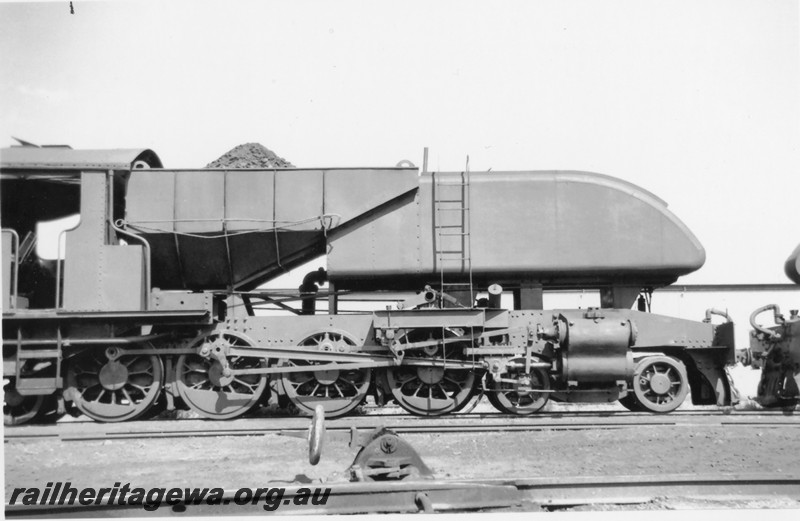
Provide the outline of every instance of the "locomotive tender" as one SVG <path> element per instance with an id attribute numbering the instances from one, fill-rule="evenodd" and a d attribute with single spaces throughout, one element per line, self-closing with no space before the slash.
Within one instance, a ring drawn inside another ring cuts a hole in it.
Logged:
<path id="1" fill-rule="evenodd" d="M 501 412 L 531 414 L 551 399 L 575 402 L 620 402 L 631 410 L 670 412 L 690 395 L 694 404 L 731 405 L 732 389 L 724 367 L 734 362 L 733 322 L 711 323 L 712 310 L 699 322 L 646 313 L 647 295 L 702 266 L 706 256 L 699 242 L 658 197 L 630 183 L 599 174 L 568 171 L 524 172 L 433 172 L 415 168 L 165 169 L 152 150 L 73 150 L 67 147 L 21 147 L 2 149 L 3 344 L 6 422 L 19 423 L 32 419 L 53 401 L 100 421 L 123 421 L 145 416 L 153 407 L 187 407 L 210 419 L 234 418 L 267 399 L 272 388 L 306 414 L 322 403 L 328 417 L 344 416 L 372 394 L 378 404 L 391 400 L 418 416 L 458 412 L 479 391 Z M 39 259 L 35 248 L 37 223 L 79 214 L 79 224 L 64 233 L 63 259 Z M 543 310 L 543 292 L 571 288 L 600 291 L 602 308 Z M 310 272 L 296 292 L 260 290 L 261 284 L 324 254 L 328 268 Z M 355 293 L 379 298 L 405 292 L 406 298 L 383 310 L 354 313 L 339 310 L 339 299 Z M 292 313 L 281 317 L 256 313 L 265 303 Z M 513 301 L 512 309 L 501 308 L 503 292 Z M 317 312 L 316 302 L 327 301 L 327 312 Z"/>

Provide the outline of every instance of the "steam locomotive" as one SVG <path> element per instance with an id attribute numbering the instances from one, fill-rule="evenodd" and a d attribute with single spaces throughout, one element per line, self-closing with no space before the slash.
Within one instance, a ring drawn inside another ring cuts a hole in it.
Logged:
<path id="1" fill-rule="evenodd" d="M 577 171 L 437 172 L 407 164 L 386 168 L 165 169 L 152 150 L 73 150 L 67 147 L 19 146 L 0 153 L 2 199 L 4 412 L 7 423 L 23 423 L 51 408 L 74 409 L 97 421 L 114 422 L 144 417 L 161 407 L 186 407 L 209 419 L 237 418 L 275 393 L 308 415 L 321 403 L 328 417 L 345 416 L 371 395 L 378 404 L 394 401 L 412 414 L 430 416 L 458 412 L 479 392 L 499 411 L 526 416 L 540 410 L 549 399 L 571 402 L 619 402 L 632 411 L 673 412 L 689 395 L 693 404 L 731 405 L 733 388 L 724 368 L 735 361 L 732 321 L 709 310 L 700 322 L 649 313 L 651 291 L 701 267 L 706 255 L 698 240 L 658 197 L 630 183 L 603 175 Z M 546 291 L 577 288 L 600 292 L 600 308 L 543 310 Z M 36 252 L 38 224 L 77 215 L 80 221 L 62 234 L 58 258 L 45 259 Z M 297 290 L 263 290 L 263 283 L 323 255 L 328 267 L 309 272 Z M 378 310 L 354 312 L 343 308 L 353 298 L 394 302 Z M 263 313 L 264 306 L 284 313 Z"/>
<path id="2" fill-rule="evenodd" d="M 750 348 L 737 352 L 737 359 L 745 365 L 749 365 L 762 371 L 757 391 L 757 400 L 762 405 L 770 407 L 794 407 L 800 399 L 800 316 L 797 309 L 790 310 L 790 315 L 787 319 L 776 304 L 770 304 L 756 309 L 750 316 Z M 785 261 L 784 270 L 787 276 L 796 284 L 800 284 L 800 244 Z M 771 319 L 774 325 L 766 328 L 757 322 L 759 315 L 772 311 Z"/>

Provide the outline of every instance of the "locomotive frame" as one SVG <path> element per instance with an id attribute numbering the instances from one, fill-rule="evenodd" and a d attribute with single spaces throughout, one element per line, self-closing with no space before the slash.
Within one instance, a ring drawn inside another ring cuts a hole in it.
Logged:
<path id="1" fill-rule="evenodd" d="M 629 409 L 663 413 L 676 409 L 689 394 L 694 404 L 732 405 L 732 387 L 724 367 L 734 362 L 733 322 L 689 321 L 630 309 L 639 295 L 674 280 L 674 274 L 648 266 L 622 274 L 578 263 L 559 278 L 559 264 L 543 275 L 535 265 L 481 272 L 465 241 L 479 240 L 465 210 L 476 203 L 467 172 L 431 174 L 411 168 L 348 170 L 322 178 L 322 211 L 314 218 L 282 223 L 275 217 L 258 231 L 243 231 L 223 217 L 221 234 L 197 232 L 205 221 L 201 212 L 188 219 L 164 217 L 160 205 L 151 220 L 130 218 L 137 204 L 129 189 L 132 178 L 158 183 L 167 176 L 189 188 L 191 212 L 209 200 L 207 190 L 180 180 L 181 171 L 162 169 L 159 158 L 150 150 L 96 151 L 19 147 L 6 150 L 2 158 L 3 207 L 3 349 L 7 423 L 23 423 L 53 409 L 75 409 L 98 421 L 122 421 L 145 417 L 162 407 L 186 406 L 210 419 L 235 418 L 269 398 L 271 377 L 280 396 L 309 415 L 321 403 L 328 417 L 344 416 L 372 395 L 379 404 L 392 399 L 414 415 L 438 415 L 461 411 L 477 393 L 484 393 L 498 410 L 512 414 L 533 414 L 549 400 L 619 402 Z M 378 236 L 388 229 L 373 224 L 387 217 L 395 227 L 404 208 L 427 207 L 430 214 L 444 213 L 443 204 L 455 202 L 461 221 L 435 221 L 428 231 L 412 224 L 403 229 L 419 238 L 434 234 L 433 270 L 414 269 L 400 277 L 389 268 L 311 272 L 296 293 L 257 290 L 255 285 L 314 256 L 327 253 L 335 266 L 355 265 L 365 253 L 352 245 L 361 236 L 341 234 L 332 222 L 346 220 L 347 212 L 326 208 L 328 193 L 356 189 L 351 185 L 336 188 L 333 179 L 385 179 L 392 196 L 360 205 L 351 230 Z M 36 222 L 79 212 L 81 224 L 66 233 L 66 259 L 45 262 L 32 255 L 30 235 Z M 371 291 L 419 289 L 393 309 L 354 314 L 338 311 L 338 298 L 352 290 Z M 542 310 L 543 290 L 562 287 L 588 287 L 602 291 L 602 309 Z M 275 259 L 262 272 L 237 264 L 237 259 L 264 253 L 264 246 L 242 247 L 241 237 L 267 237 Z M 252 302 L 263 301 L 294 314 L 290 316 L 259 316 Z M 619 181 L 566 173 L 576 183 L 606 188 Z M 461 264 L 447 272 L 444 256 L 448 244 L 454 244 Z M 505 290 L 514 294 L 514 309 L 501 309 L 499 295 Z M 279 185 L 276 169 L 249 171 Z M 634 196 L 657 207 L 660 200 L 640 190 Z M 316 314 L 313 302 L 328 299 L 328 314 Z M 445 228 L 456 229 L 456 243 L 443 241 Z M 507 177 L 514 183 L 534 178 L 527 174 Z M 219 245 L 223 264 L 209 259 Z M 309 177 L 308 172 L 287 169 L 284 174 Z M 161 273 L 176 266 L 181 270 L 174 278 Z M 281 196 L 275 187 L 272 206 L 278 208 Z M 232 312 L 233 305 L 245 308 L 247 317 Z M 178 279 L 183 287 L 159 287 Z M 171 231 L 157 228 L 169 220 Z M 327 291 L 317 288 L 327 280 Z"/>

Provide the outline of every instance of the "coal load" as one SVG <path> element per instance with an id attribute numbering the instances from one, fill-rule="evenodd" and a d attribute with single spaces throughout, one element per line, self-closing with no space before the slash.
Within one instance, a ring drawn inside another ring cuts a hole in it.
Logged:
<path id="1" fill-rule="evenodd" d="M 210 163 L 204 168 L 295 168 L 292 163 L 278 156 L 272 151 L 260 144 L 256 143 L 248 143 L 237 146 Z"/>

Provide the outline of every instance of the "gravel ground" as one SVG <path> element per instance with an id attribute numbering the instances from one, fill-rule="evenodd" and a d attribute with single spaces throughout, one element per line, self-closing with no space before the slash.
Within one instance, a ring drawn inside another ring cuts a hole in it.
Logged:
<path id="1" fill-rule="evenodd" d="M 783 428 L 699 426 L 639 426 L 620 429 L 570 431 L 560 430 L 474 434 L 403 434 L 438 478 L 453 479 L 526 477 L 608 476 L 682 474 L 715 475 L 732 473 L 769 472 L 778 475 L 797 475 L 800 467 L 800 443 L 796 427 Z M 321 461 L 316 467 L 308 464 L 306 440 L 279 435 L 175 439 L 143 439 L 67 442 L 51 440 L 5 443 L 5 491 L 7 495 L 15 487 L 42 487 L 46 481 L 70 481 L 76 487 L 112 486 L 116 482 L 145 487 L 261 487 L 278 482 L 344 482 L 356 451 L 348 447 L 349 436 L 342 433 L 330 433 L 326 440 Z M 800 508 L 799 502 L 779 500 L 759 503 L 759 507 Z M 672 504 L 664 500 L 648 506 L 659 509 Z"/>
<path id="2" fill-rule="evenodd" d="M 769 473 L 788 476 L 800 475 L 800 439 L 796 426 L 775 427 L 702 425 L 668 426 L 637 425 L 615 430 L 546 430 L 525 432 L 403 435 L 439 479 L 550 477 L 655 476 L 667 474 L 693 474 L 710 476 L 734 473 Z M 7 495 L 16 487 L 42 487 L 48 481 L 70 481 L 74 487 L 109 487 L 118 482 L 145 487 L 262 487 L 281 482 L 331 483 L 348 481 L 347 471 L 357 451 L 348 447 L 349 435 L 334 432 L 327 435 L 321 461 L 316 467 L 308 464 L 306 440 L 279 435 L 166 439 L 141 439 L 64 442 L 55 439 L 5 443 L 5 491 Z M 757 500 L 750 498 L 721 502 L 679 498 L 664 498 L 642 505 L 582 507 L 578 510 L 702 508 L 800 508 L 800 502 L 789 500 Z M 623 409 L 617 404 L 603 405 L 553 405 L 551 409 L 611 411 Z M 180 422 L 164 422 L 170 429 L 179 428 Z M 739 409 L 753 408 L 752 402 L 745 400 Z M 484 401 L 475 410 L 491 409 Z M 752 394 L 740 387 L 743 397 Z"/>

